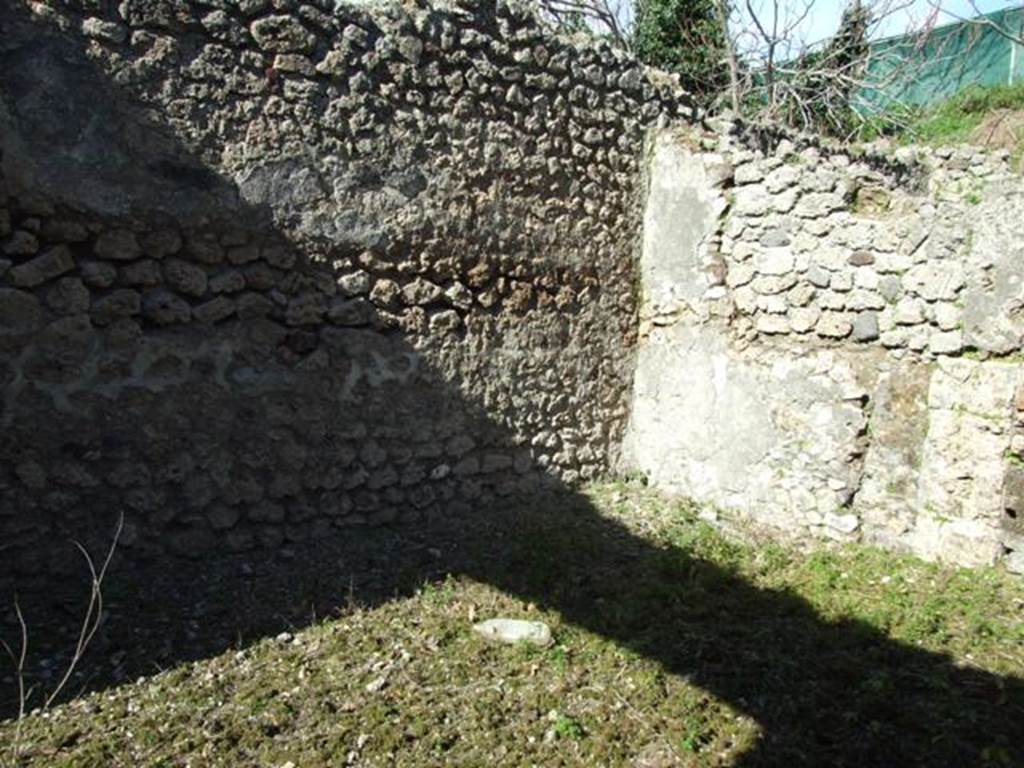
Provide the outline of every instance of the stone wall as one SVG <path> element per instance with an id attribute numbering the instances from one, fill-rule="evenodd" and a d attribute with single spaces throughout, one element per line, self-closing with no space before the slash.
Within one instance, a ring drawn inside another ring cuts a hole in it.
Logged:
<path id="1" fill-rule="evenodd" d="M 640 350 L 625 465 L 646 472 L 656 485 L 717 505 L 765 528 L 793 535 L 860 539 L 966 564 L 992 563 L 1005 558 L 1010 567 L 1024 570 L 1024 531 L 1021 527 L 1024 372 L 1019 356 L 1024 342 L 1021 221 L 1024 214 L 1024 184 L 1002 157 L 969 150 L 932 151 L 907 148 L 854 154 L 798 137 L 769 136 L 724 123 L 711 132 L 662 131 L 652 150 L 642 265 L 644 287 Z"/>
<path id="2" fill-rule="evenodd" d="M 348 528 L 483 509 L 500 498 L 596 477 L 616 465 L 642 470 L 656 483 L 791 534 L 867 540 L 965 563 L 1006 562 L 1023 569 L 1024 415 L 1019 227 L 1024 194 L 1003 158 L 967 152 L 846 152 L 823 144 L 722 124 L 696 130 L 690 105 L 674 84 L 605 46 L 551 36 L 517 5 L 490 1 L 431 6 L 275 0 L 57 3 L 20 1 L 3 6 L 0 98 L 0 587 L 72 568 L 70 539 L 102 542 L 123 513 L 122 551 L 131 558 L 198 557 L 340 535 Z M 672 124 L 648 144 L 648 128 Z"/>
<path id="3" fill-rule="evenodd" d="M 123 512 L 122 551 L 130 556 L 200 556 L 328 535 L 342 527 L 410 520 L 474 507 L 551 482 L 572 483 L 603 473 L 616 454 L 626 420 L 636 331 L 635 249 L 639 231 L 639 168 L 646 125 L 690 108 L 677 90 L 601 44 L 578 44 L 547 35 L 517 5 L 476 1 L 436 7 L 284 0 L 64 2 L 5 3 L 0 72 L 0 582 L 75 567 L 68 540 L 102 541 Z"/>

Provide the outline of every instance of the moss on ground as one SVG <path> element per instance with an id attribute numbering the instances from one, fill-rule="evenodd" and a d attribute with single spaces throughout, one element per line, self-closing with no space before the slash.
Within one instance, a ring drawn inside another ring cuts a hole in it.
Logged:
<path id="1" fill-rule="evenodd" d="M 859 546 L 801 552 L 772 543 L 730 541 L 696 518 L 693 507 L 660 499 L 637 485 L 595 486 L 579 501 L 614 522 L 602 529 L 584 516 L 541 511 L 516 523 L 523 542 L 505 570 L 477 571 L 426 583 L 414 593 L 369 607 L 340 606 L 334 618 L 87 696 L 24 720 L 18 766 L 478 766 L 993 765 L 1020 765 L 1021 675 L 1024 670 L 1024 584 L 997 569 L 955 570 Z M 491 645 L 471 632 L 473 622 L 498 616 L 538 619 L 551 624 L 557 643 L 547 649 Z M 0 744 L 11 745 L 16 730 L 11 720 L 0 725 Z"/>

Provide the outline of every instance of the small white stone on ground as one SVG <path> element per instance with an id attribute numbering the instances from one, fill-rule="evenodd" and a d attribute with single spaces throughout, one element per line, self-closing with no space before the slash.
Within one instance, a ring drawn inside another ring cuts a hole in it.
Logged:
<path id="1" fill-rule="evenodd" d="M 542 622 L 500 618 L 479 622 L 473 626 L 473 630 L 487 639 L 507 643 L 525 643 L 542 647 L 550 645 L 554 640 L 549 626 Z"/>

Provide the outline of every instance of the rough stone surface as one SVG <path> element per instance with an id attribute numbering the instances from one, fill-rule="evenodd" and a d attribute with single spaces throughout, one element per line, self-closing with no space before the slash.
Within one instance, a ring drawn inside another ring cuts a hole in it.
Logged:
<path id="1" fill-rule="evenodd" d="M 862 342 L 871 341 L 879 338 L 879 328 L 878 315 L 873 312 L 864 312 L 858 314 L 855 318 L 852 325 L 853 339 Z"/>
<path id="2" fill-rule="evenodd" d="M 663 134 L 650 161 L 651 189 L 646 211 L 641 339 L 623 466 L 643 471 L 656 486 L 718 506 L 759 527 L 785 536 L 859 539 L 965 565 L 1005 563 L 1018 569 L 1024 544 L 1024 405 L 1024 370 L 1016 357 L 1024 348 L 1021 226 L 1024 186 L 996 156 L 984 160 L 986 188 L 965 177 L 961 155 L 932 156 L 925 166 L 907 167 L 883 155 L 872 161 L 791 147 L 772 157 L 727 125 L 700 140 L 714 158 L 693 151 L 695 138 Z M 730 193 L 708 182 L 703 165 L 734 164 L 734 206 L 715 205 Z M 773 190 L 800 189 L 793 216 L 772 216 L 765 179 Z M 689 198 L 666 204 L 662 188 L 690 189 Z M 665 297 L 686 297 L 672 312 Z M 858 192 L 839 196 L 837 182 Z M 706 279 L 721 270 L 723 281 Z"/>
<path id="3" fill-rule="evenodd" d="M 126 556 L 196 558 L 330 534 L 338 528 L 419 521 L 553 483 L 572 485 L 609 471 L 623 457 L 661 486 L 735 510 L 776 531 L 840 540 L 865 539 L 963 563 L 1018 562 L 1024 547 L 1021 370 L 1021 184 L 1000 158 L 924 151 L 914 164 L 874 151 L 854 156 L 800 136 L 765 149 L 764 137 L 724 120 L 690 125 L 691 103 L 668 76 L 643 69 L 605 45 L 550 37 L 520 5 L 315 2 L 38 3 L 16 0 L 3 8 L 0 93 L 0 591 L 26 575 L 59 574 L 69 560 L 55 541 L 105 539 L 115 515 L 124 512 Z"/>
<path id="4" fill-rule="evenodd" d="M 94 252 L 99 258 L 118 261 L 137 259 L 141 252 L 134 233 L 122 230 L 111 230 L 101 234 L 95 239 Z"/>
<path id="5" fill-rule="evenodd" d="M 972 250 L 978 257 L 969 263 L 968 281 L 963 298 L 963 332 L 966 346 L 999 354 L 1007 354 L 1024 347 L 1024 272 L 1020 269 L 1024 259 L 1024 239 L 1020 235 L 1021 224 L 1024 220 L 1024 200 L 1011 183 L 994 190 L 990 199 L 987 195 L 974 222 Z"/>
<path id="6" fill-rule="evenodd" d="M 827 515 L 843 507 L 843 493 L 834 489 L 828 481 L 843 489 L 855 487 L 857 470 L 854 460 L 862 449 L 860 437 L 867 420 L 860 403 L 843 397 L 856 386 L 857 366 L 828 349 L 803 358 L 780 355 L 736 355 L 724 336 L 679 324 L 654 330 L 641 347 L 630 427 L 625 450 L 627 461 L 641 467 L 658 487 L 688 495 L 723 507 L 741 509 L 763 525 L 780 529 L 804 527 L 822 529 Z"/>
<path id="7" fill-rule="evenodd" d="M 650 161 L 651 189 L 645 225 L 645 245 L 652 261 L 644 269 L 645 312 L 660 313 L 666 295 L 684 297 L 687 310 L 700 319 L 715 316 L 727 319 L 738 338 L 757 336 L 784 345 L 800 335 L 826 346 L 857 343 L 936 357 L 974 349 L 1005 355 L 1022 346 L 1024 293 L 1020 278 L 1021 240 L 1014 231 L 1024 209 L 1024 188 L 1002 159 L 982 156 L 984 185 L 965 168 L 958 153 L 946 158 L 922 150 L 920 164 L 908 166 L 896 157 L 878 154 L 851 158 L 835 148 L 799 148 L 795 142 L 784 142 L 779 152 L 767 152 L 742 130 L 723 123 L 698 141 L 708 150 L 694 153 L 692 140 L 655 151 Z M 665 216 L 660 187 L 680 187 L 693 186 L 692 199 L 707 198 L 688 215 L 680 205 L 676 216 Z M 699 249 L 689 248 L 694 236 L 681 230 L 703 221 L 710 205 L 718 223 L 704 228 Z M 797 196 L 793 212 L 773 210 L 772 196 L 785 190 Z M 712 170 L 735 185 L 726 190 L 704 178 Z M 678 271 L 678 265 L 693 262 L 689 279 Z M 713 293 L 718 284 L 726 287 L 725 295 Z"/>
<path id="8" fill-rule="evenodd" d="M 41 285 L 49 280 L 72 270 L 74 265 L 69 249 L 62 245 L 50 249 L 33 259 L 10 269 L 8 274 L 12 284 L 18 287 L 35 287 Z"/>
<path id="9" fill-rule="evenodd" d="M 56 573 L 73 559 L 57 545 L 72 538 L 96 545 L 106 540 L 116 514 L 125 513 L 124 556 L 204 557 L 364 525 L 412 522 L 553 483 L 575 484 L 609 470 L 625 425 L 636 331 L 643 147 L 648 126 L 690 114 L 691 104 L 672 80 L 595 44 L 551 37 L 517 4 L 276 3 L 213 4 L 205 2 L 50 4 L 12 1 L 0 13 L 5 36 L 0 56 L 0 492 L 0 593 L 16 575 Z"/>
<path id="10" fill-rule="evenodd" d="M 645 211 L 641 268 L 645 290 L 645 305 L 652 315 L 676 313 L 698 302 L 705 289 L 703 273 L 710 259 L 704 235 L 723 212 L 726 204 L 713 185 L 707 168 L 700 157 L 688 152 L 669 134 L 659 134 L 652 162 L 650 187 Z"/>

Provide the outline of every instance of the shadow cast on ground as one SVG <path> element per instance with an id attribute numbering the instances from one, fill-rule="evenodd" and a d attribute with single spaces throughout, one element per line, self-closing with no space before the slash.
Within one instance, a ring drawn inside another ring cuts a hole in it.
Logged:
<path id="1" fill-rule="evenodd" d="M 959 666 L 949 658 L 906 646 L 857 621 L 824 621 L 805 601 L 787 593 L 756 588 L 734 574 L 677 549 L 655 546 L 599 512 L 584 496 L 532 469 L 538 476 L 537 490 L 475 503 L 439 502 L 415 524 L 331 530 L 329 535 L 293 542 L 274 550 L 191 560 L 118 556 L 106 586 L 108 616 L 81 669 L 89 673 L 68 692 L 77 695 L 230 649 L 282 630 L 305 626 L 351 603 L 374 606 L 451 574 L 463 574 L 558 612 L 569 621 L 660 663 L 669 674 L 684 676 L 758 720 L 767 735 L 756 751 L 743 756 L 741 765 L 962 766 L 987 764 L 993 743 L 1002 746 L 1009 764 L 1024 764 L 1024 681 Z M 382 384 L 369 401 L 346 404 L 392 432 L 394 443 L 412 439 L 407 424 L 453 420 L 485 445 L 512 445 L 508 430 L 423 356 L 422 344 L 397 330 L 354 330 L 330 359 L 385 352 L 391 360 L 416 356 L 422 363 L 413 379 Z M 23 594 L 27 618 L 40 640 L 35 652 L 44 655 L 67 645 L 81 601 L 71 574 L 60 581 L 73 587 L 59 610 Z M 305 371 L 292 364 L 281 396 L 315 397 L 335 393 L 339 369 Z M 213 420 L 228 443 L 258 439 L 267 425 L 241 423 L 212 406 L 196 417 Z M 97 80 L 75 85 L 50 77 L 50 88 L 30 97 L 59 101 L 73 85 L 85 100 L 111 87 Z M 210 369 L 195 365 L 181 386 L 197 394 L 216 389 Z M 19 65 L 0 58 L 9 84 L 38 66 L 39 58 L 21 58 Z M 282 369 L 275 339 L 256 364 Z M 237 211 L 241 219 L 267 228 L 266 211 Z M 237 201 L 237 192 L 221 179 L 212 197 Z M 268 393 L 230 395 L 257 410 Z M 113 510 L 98 511 L 90 524 L 109 531 Z M 123 150 L 129 158 L 150 151 L 142 140 Z M 866 667 L 886 683 L 875 690 L 863 678 Z M 143 209 L 164 193 L 162 186 L 134 206 Z M 54 411 L 70 430 L 89 427 Z M 74 50 L 59 53 L 66 60 L 85 66 Z M 842 720 L 835 720 L 836 701 L 844 702 Z M 227 339 L 237 328 L 212 332 Z M 337 402 L 324 404 L 329 415 Z"/>
<path id="2" fill-rule="evenodd" d="M 682 548 L 656 546 L 595 509 L 589 499 L 568 489 L 557 489 L 416 525 L 346 532 L 343 539 L 299 543 L 269 557 L 235 556 L 189 565 L 187 581 L 172 571 L 181 565 L 155 563 L 128 573 L 114 571 L 109 588 L 109 616 L 84 668 L 94 675 L 80 684 L 85 691 L 246 645 L 250 641 L 305 626 L 355 605 L 373 607 L 455 574 L 463 574 L 560 614 L 564 619 L 661 664 L 668 674 L 679 675 L 748 714 L 762 726 L 765 735 L 757 750 L 742 757 L 740 765 L 932 766 L 1015 765 L 1020 759 L 1019 727 L 1024 699 L 1024 680 L 990 674 L 893 640 L 877 629 L 855 620 L 825 621 L 803 598 L 756 587 L 717 565 L 697 559 Z"/>

